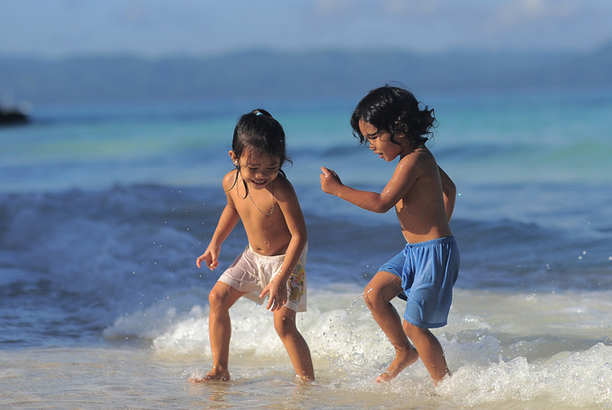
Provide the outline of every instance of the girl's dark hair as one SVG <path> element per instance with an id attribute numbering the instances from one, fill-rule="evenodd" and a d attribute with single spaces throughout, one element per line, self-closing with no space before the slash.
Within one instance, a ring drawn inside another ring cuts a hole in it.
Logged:
<path id="1" fill-rule="evenodd" d="M 362 118 L 366 122 L 371 124 L 380 130 L 387 131 L 391 134 L 391 141 L 397 143 L 394 138 L 397 135 L 404 135 L 415 149 L 421 147 L 429 140 L 428 136 L 433 134 L 432 129 L 437 126 L 434 111 L 427 106 L 421 109 L 418 101 L 410 91 L 399 87 L 387 85 L 370 91 L 358 104 L 353 113 L 350 121 L 354 136 L 359 139 L 362 144 L 368 141 L 359 128 L 359 122 Z"/>
<path id="2" fill-rule="evenodd" d="M 270 113 L 262 109 L 257 109 L 249 113 L 242 115 L 238 121 L 233 134 L 232 149 L 239 159 L 247 149 L 264 152 L 273 157 L 279 158 L 279 170 L 285 162 L 292 162 L 286 154 L 285 135 L 284 130 L 278 121 L 272 117 Z"/>
<path id="3" fill-rule="evenodd" d="M 282 176 L 286 176 L 284 172 L 281 168 L 285 162 L 292 163 L 286 153 L 285 136 L 283 128 L 277 120 L 272 117 L 270 113 L 263 109 L 256 109 L 249 113 L 242 115 L 238 121 L 233 133 L 232 150 L 238 159 L 242 156 L 245 150 L 249 150 L 266 153 L 271 156 L 279 159 L 279 172 Z M 238 163 L 237 167 L 236 178 L 230 190 L 234 187 L 238 180 L 238 176 L 240 172 L 240 167 Z M 245 199 L 248 193 L 248 186 L 243 179 L 245 190 Z"/>

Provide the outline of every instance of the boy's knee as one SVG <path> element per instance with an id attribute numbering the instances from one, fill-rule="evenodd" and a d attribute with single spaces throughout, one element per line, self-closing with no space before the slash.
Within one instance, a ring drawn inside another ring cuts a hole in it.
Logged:
<path id="1" fill-rule="evenodd" d="M 372 310 L 374 306 L 374 302 L 373 301 L 374 299 L 372 294 L 371 293 L 372 289 L 366 288 L 363 293 L 363 298 L 367 306 L 370 310 Z"/>
<path id="2" fill-rule="evenodd" d="M 376 289 L 369 286 L 364 289 L 363 295 L 362 295 L 365 302 L 369 309 L 372 310 L 376 309 L 387 304 L 389 302 L 383 296 L 381 292 L 377 289 Z"/>
<path id="3" fill-rule="evenodd" d="M 366 304 L 370 310 L 374 310 L 386 307 L 390 301 L 402 291 L 401 282 L 400 278 L 388 272 L 379 272 L 369 284 L 365 288 L 362 295 Z"/>
<path id="4" fill-rule="evenodd" d="M 412 340 L 423 338 L 428 338 L 433 334 L 426 328 L 422 328 L 415 326 L 411 324 L 408 321 L 404 320 L 402 326 L 405 333 L 408 337 Z"/>

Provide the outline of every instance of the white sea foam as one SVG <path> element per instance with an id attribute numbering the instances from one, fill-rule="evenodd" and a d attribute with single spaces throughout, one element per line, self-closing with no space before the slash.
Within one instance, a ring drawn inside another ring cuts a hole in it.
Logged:
<path id="1" fill-rule="evenodd" d="M 612 321 L 611 294 L 604 292 L 549 294 L 507 294 L 491 292 L 458 290 L 448 326 L 434 331 L 442 343 L 453 375 L 434 389 L 424 366 L 419 362 L 407 369 L 385 389 L 393 395 L 413 395 L 428 403 L 439 401 L 456 406 L 497 406 L 519 401 L 531 406 L 601 406 L 612 402 L 612 347 L 608 338 Z M 393 349 L 374 321 L 355 287 L 354 293 L 333 292 L 326 288 L 311 292 L 308 312 L 298 314 L 298 326 L 310 346 L 318 378 L 323 385 L 338 392 L 369 391 L 373 394 L 381 394 L 381 387 L 372 384 L 374 377 L 386 368 L 393 356 Z M 205 374 L 211 362 L 206 305 L 198 304 L 181 311 L 162 302 L 136 314 L 121 318 L 104 333 L 109 337 L 130 333 L 149 339 L 156 356 L 171 360 L 192 361 L 190 374 Z M 231 310 L 233 329 L 230 357 L 238 378 L 247 377 L 242 366 L 266 368 L 272 366 L 291 374 L 291 367 L 284 349 L 272 326 L 272 315 L 262 307 L 241 299 Z M 184 295 L 185 299 L 173 301 L 178 305 L 184 305 L 194 296 Z M 403 302 L 397 301 L 394 305 L 401 311 Z"/>

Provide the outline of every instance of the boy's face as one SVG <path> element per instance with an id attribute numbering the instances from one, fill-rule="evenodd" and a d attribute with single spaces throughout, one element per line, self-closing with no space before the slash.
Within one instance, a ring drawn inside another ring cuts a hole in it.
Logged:
<path id="1" fill-rule="evenodd" d="M 280 168 L 280 160 L 263 152 L 246 150 L 240 158 L 236 158 L 235 153 L 230 150 L 230 155 L 233 161 L 238 163 L 240 174 L 244 181 L 247 183 L 248 187 L 256 190 L 263 189 L 273 181 L 278 175 Z"/>
<path id="2" fill-rule="evenodd" d="M 361 133 L 367 140 L 370 149 L 381 158 L 388 162 L 393 161 L 397 156 L 401 154 L 404 148 L 399 141 L 397 143 L 392 141 L 391 135 L 388 131 L 380 130 L 373 125 L 360 119 L 359 124 L 359 128 Z"/>

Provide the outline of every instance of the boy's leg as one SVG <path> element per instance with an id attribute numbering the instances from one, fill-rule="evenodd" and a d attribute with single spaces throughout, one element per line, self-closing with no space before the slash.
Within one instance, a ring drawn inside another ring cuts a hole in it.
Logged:
<path id="1" fill-rule="evenodd" d="M 406 334 L 414 344 L 421 359 L 436 384 L 446 376 L 450 374 L 442 347 L 437 338 L 431 333 L 429 329 L 417 327 L 404 320 L 403 327 Z"/>
<path id="2" fill-rule="evenodd" d="M 314 381 L 315 377 L 310 351 L 306 342 L 298 330 L 295 323 L 296 315 L 295 311 L 284 306 L 283 308 L 274 312 L 274 321 L 275 329 L 286 349 L 298 377 L 305 381 Z"/>
<path id="3" fill-rule="evenodd" d="M 378 382 L 388 381 L 394 378 L 405 368 L 416 361 L 419 357 L 417 351 L 410 343 L 402 327 L 402 321 L 396 310 L 390 302 L 395 297 L 402 291 L 401 283 L 401 279 L 392 273 L 383 271 L 379 271 L 365 288 L 363 297 L 375 320 L 388 338 L 395 349 L 396 353 L 395 357 L 388 369 L 377 378 Z"/>
<path id="4" fill-rule="evenodd" d="M 209 316 L 209 335 L 213 360 L 213 366 L 211 371 L 201 380 L 197 380 L 193 379 L 194 382 L 205 381 L 225 381 L 231 379 L 228 368 L 229 354 L 229 347 L 231 335 L 231 322 L 229 314 L 230 307 L 245 293 L 241 292 L 222 282 L 217 282 L 209 294 L 210 311 Z"/>

